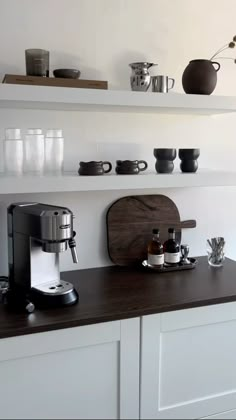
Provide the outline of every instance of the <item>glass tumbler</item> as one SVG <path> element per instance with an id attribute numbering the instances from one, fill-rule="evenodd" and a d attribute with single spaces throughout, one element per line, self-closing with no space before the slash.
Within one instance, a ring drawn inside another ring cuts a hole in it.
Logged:
<path id="1" fill-rule="evenodd" d="M 5 130 L 4 154 L 4 160 L 5 172 L 8 174 L 16 175 L 21 175 L 23 171 L 23 142 L 21 138 L 21 129 L 14 129 L 10 128 Z"/>
<path id="2" fill-rule="evenodd" d="M 220 267 L 222 266 L 225 259 L 225 251 L 224 253 L 225 242 L 223 237 L 217 237 L 207 241 L 208 264 L 213 267 Z"/>
<path id="3" fill-rule="evenodd" d="M 62 130 L 51 129 L 47 131 L 45 139 L 45 168 L 46 172 L 54 174 L 61 174 L 63 170 L 64 156 L 64 139 L 62 136 Z"/>
<path id="4" fill-rule="evenodd" d="M 49 77 L 49 51 L 41 49 L 27 49 L 26 51 L 25 49 L 26 69 L 26 74 L 32 76 Z"/>
<path id="5" fill-rule="evenodd" d="M 29 173 L 42 174 L 44 170 L 44 161 L 45 157 L 44 150 L 44 135 L 40 134 L 28 134 L 28 132 L 25 136 L 24 147 L 25 156 L 24 167 L 24 172 Z"/>

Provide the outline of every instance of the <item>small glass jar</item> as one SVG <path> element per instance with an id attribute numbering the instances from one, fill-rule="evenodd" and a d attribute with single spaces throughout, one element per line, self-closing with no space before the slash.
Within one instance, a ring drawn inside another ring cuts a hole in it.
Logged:
<path id="1" fill-rule="evenodd" d="M 4 162 L 5 172 L 10 175 L 14 175 L 18 176 L 22 174 L 23 170 L 23 142 L 21 138 L 21 130 L 14 128 L 9 128 L 5 130 L 4 154 Z"/>
<path id="2" fill-rule="evenodd" d="M 25 135 L 24 148 L 24 158 L 25 156 L 24 165 L 24 173 L 40 174 L 39 175 L 43 173 L 44 169 L 45 152 L 44 149 L 44 135 L 40 133 L 42 133 L 41 129 L 29 129 Z"/>
<path id="3" fill-rule="evenodd" d="M 63 170 L 64 158 L 64 139 L 62 136 L 62 129 L 49 129 L 46 134 L 45 141 L 45 172 L 53 174 L 61 174 Z"/>

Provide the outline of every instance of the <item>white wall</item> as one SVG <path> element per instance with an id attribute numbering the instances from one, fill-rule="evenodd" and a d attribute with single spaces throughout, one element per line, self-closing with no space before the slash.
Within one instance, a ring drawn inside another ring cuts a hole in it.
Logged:
<path id="1" fill-rule="evenodd" d="M 25 74 L 24 53 L 25 48 L 45 48 L 50 50 L 51 68 L 76 66 L 81 69 L 83 78 L 95 78 L 108 80 L 110 89 L 129 89 L 129 62 L 147 59 L 160 65 L 153 73 L 166 74 L 176 79 L 175 91 L 182 92 L 181 75 L 190 58 L 208 58 L 222 45 L 233 37 L 235 30 L 236 0 L 61 0 L 0 0 L 0 75 L 7 73 Z M 0 133 L 2 139 L 4 127 L 61 127 L 64 131 L 66 143 L 65 169 L 77 169 L 79 160 L 110 159 L 113 163 L 117 159 L 148 159 L 150 169 L 154 169 L 153 147 L 201 147 L 200 167 L 235 169 L 236 137 L 235 115 L 211 117 L 169 116 L 116 113 L 93 113 L 11 110 L 0 110 Z M 34 200 L 68 206 L 75 212 L 80 262 L 78 268 L 106 265 L 110 263 L 106 253 L 105 214 L 108 207 L 117 198 L 134 192 L 109 192 L 0 196 L 0 238 L 1 242 L 0 263 L 0 273 L 7 273 L 6 216 L 6 206 L 13 201 Z M 192 255 L 205 254 L 206 238 L 213 235 L 222 235 L 226 237 L 228 254 L 236 259 L 235 233 L 236 188 L 160 190 L 174 200 L 179 208 L 182 219 L 197 218 L 197 229 L 184 232 L 183 241 L 190 243 Z M 236 65 L 226 60 L 222 64 L 215 94 L 236 95 Z M 69 270 L 74 268 L 68 251 L 62 257 L 62 269 Z M 180 162 L 176 161 L 177 170 Z"/>

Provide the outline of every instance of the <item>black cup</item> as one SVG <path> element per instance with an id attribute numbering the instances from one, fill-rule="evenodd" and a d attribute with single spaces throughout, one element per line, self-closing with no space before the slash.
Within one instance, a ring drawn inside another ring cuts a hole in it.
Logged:
<path id="1" fill-rule="evenodd" d="M 109 173 L 112 169 L 112 165 L 110 162 L 106 161 L 95 161 L 83 162 L 84 161 L 80 162 L 80 166 L 78 171 L 79 175 L 102 175 L 105 173 Z M 106 165 L 108 165 L 108 169 L 104 169 L 105 164 Z"/>
<path id="2" fill-rule="evenodd" d="M 120 161 L 122 160 L 117 160 L 116 163 L 116 173 L 121 175 L 124 174 L 139 174 L 140 171 L 144 171 L 147 169 L 148 165 L 146 161 L 142 160 L 133 160 L 135 161 L 128 160 Z M 142 168 L 141 165 L 144 165 Z"/>
<path id="3" fill-rule="evenodd" d="M 180 166 L 181 171 L 187 173 L 193 173 L 197 171 L 198 167 L 198 163 L 197 159 L 199 158 L 200 154 L 200 149 L 179 149 L 179 157 L 181 161 Z"/>
<path id="4" fill-rule="evenodd" d="M 155 167 L 157 172 L 160 173 L 169 173 L 173 172 L 174 166 L 173 160 L 174 161 L 176 157 L 176 149 L 168 148 L 155 148 L 153 152 L 155 159 L 156 157 L 156 162 Z"/>

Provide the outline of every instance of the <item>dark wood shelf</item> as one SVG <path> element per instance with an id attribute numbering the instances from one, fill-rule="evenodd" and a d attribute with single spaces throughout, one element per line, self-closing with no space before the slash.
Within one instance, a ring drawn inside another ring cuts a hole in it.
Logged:
<path id="1" fill-rule="evenodd" d="M 31 315 L 10 313 L 5 305 L 0 305 L 0 338 L 36 333 L 91 324 L 135 317 L 151 314 L 229 302 L 236 301 L 236 262 L 227 259 L 223 267 L 216 269 L 209 267 L 206 257 L 200 257 L 196 268 L 192 270 L 180 271 L 161 274 L 162 273 L 147 272 L 143 269 L 138 270 L 116 266 L 75 271 L 63 273 L 61 277 L 73 283 L 79 292 L 81 302 L 73 307 L 36 311 Z"/>

